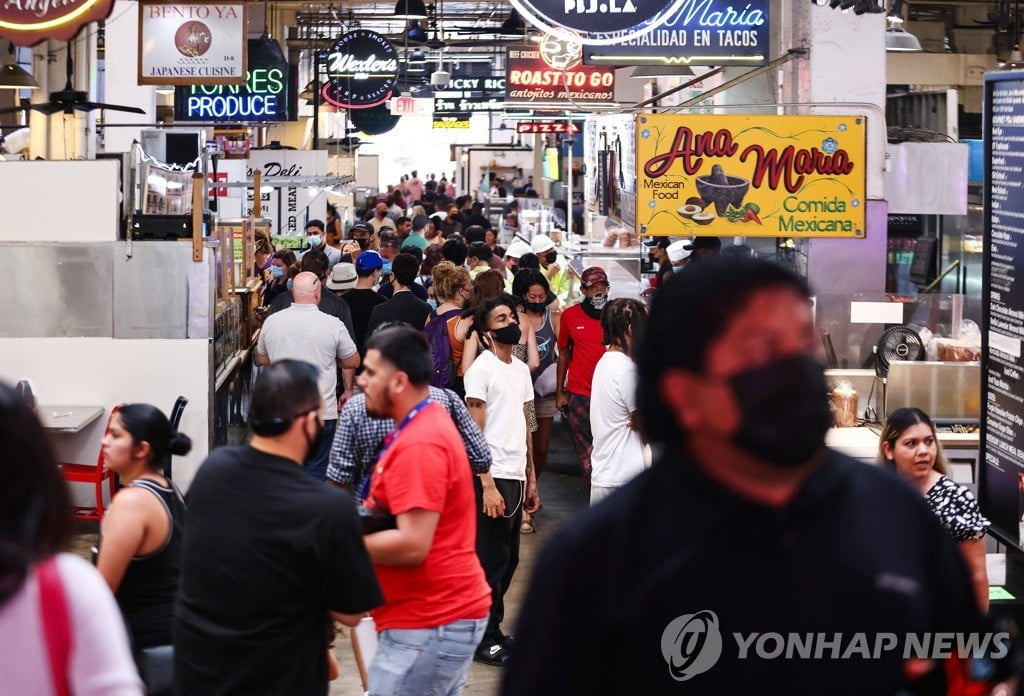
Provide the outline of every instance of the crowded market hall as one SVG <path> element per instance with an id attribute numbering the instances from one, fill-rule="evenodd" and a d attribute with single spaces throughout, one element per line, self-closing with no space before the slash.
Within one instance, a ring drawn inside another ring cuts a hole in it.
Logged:
<path id="1" fill-rule="evenodd" d="M 0 257 L 13 298 L 0 319 L 0 694 L 14 696 L 342 696 L 609 694 L 1024 694 L 1024 283 L 1024 66 L 1020 2 L 984 0 L 9 0 L 0 4 Z"/>

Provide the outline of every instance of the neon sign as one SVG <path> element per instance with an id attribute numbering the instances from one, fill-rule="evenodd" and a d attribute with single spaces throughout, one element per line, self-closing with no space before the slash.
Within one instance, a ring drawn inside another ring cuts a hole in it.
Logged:
<path id="1" fill-rule="evenodd" d="M 31 46 L 45 39 L 67 40 L 75 36 L 84 24 L 106 18 L 113 7 L 113 0 L 68 0 L 56 1 L 8 0 L 0 5 L 0 35 L 21 46 Z"/>
<path id="2" fill-rule="evenodd" d="M 288 120 L 287 97 L 287 79 L 285 69 L 280 67 L 267 68 L 253 68 L 248 71 L 245 86 L 197 85 L 179 89 L 175 99 L 178 120 L 245 121 L 275 121 Z"/>

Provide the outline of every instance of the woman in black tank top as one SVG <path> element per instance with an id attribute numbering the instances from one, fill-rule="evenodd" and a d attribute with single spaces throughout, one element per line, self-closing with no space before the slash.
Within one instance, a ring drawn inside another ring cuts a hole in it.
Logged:
<path id="1" fill-rule="evenodd" d="M 135 650 L 170 644 L 174 599 L 177 592 L 185 507 L 181 493 L 160 473 L 172 454 L 186 454 L 191 448 L 190 438 L 173 431 L 168 420 L 160 410 L 148 404 L 130 404 L 121 407 L 112 419 L 101 446 L 106 465 L 119 475 L 124 486 L 114 498 L 104 517 L 97 567 L 114 593 L 123 614 Z"/>

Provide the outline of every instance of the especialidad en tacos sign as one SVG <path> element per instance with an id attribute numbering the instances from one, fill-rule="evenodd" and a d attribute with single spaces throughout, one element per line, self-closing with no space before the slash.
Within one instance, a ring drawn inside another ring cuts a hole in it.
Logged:
<path id="1" fill-rule="evenodd" d="M 770 237 L 864 237 L 865 224 L 865 147 L 866 119 L 862 116 L 747 116 L 658 114 L 637 116 L 637 221 L 641 234 Z"/>

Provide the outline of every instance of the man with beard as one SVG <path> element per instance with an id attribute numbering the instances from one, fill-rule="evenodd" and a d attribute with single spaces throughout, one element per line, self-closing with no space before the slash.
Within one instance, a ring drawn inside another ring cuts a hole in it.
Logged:
<path id="1" fill-rule="evenodd" d="M 387 602 L 372 613 L 379 632 L 377 651 L 369 669 L 369 693 L 402 696 L 460 693 L 475 650 L 484 634 L 491 600 L 489 588 L 475 550 L 476 520 L 472 475 L 461 436 L 445 408 L 429 399 L 429 380 L 435 371 L 423 331 L 403 326 L 385 327 L 368 337 L 364 370 L 358 379 L 365 396 L 366 413 L 374 418 L 390 418 L 398 425 L 385 442 L 376 466 L 365 484 L 365 508 L 390 520 L 389 528 L 367 534 L 364 539 Z"/>
<path id="2" fill-rule="evenodd" d="M 608 298 L 609 285 L 606 273 L 602 268 L 595 266 L 586 269 L 581 276 L 581 288 L 584 298 L 582 303 L 569 307 L 562 313 L 557 345 L 558 352 L 556 392 L 556 407 L 561 410 L 568 409 L 568 419 L 574 447 L 585 477 L 590 476 L 593 439 L 590 422 L 590 402 L 594 369 L 605 351 L 600 316 Z"/>
<path id="3" fill-rule="evenodd" d="M 474 658 L 479 662 L 494 666 L 504 666 L 512 640 L 500 630 L 504 615 L 504 596 L 509 588 L 519 561 L 520 528 L 523 512 L 534 513 L 539 503 L 532 458 L 532 435 L 528 426 L 529 404 L 535 399 L 529 367 L 512 354 L 522 337 L 515 302 L 511 296 L 504 295 L 483 301 L 475 311 L 472 328 L 481 344 L 490 348 L 480 353 L 465 375 L 466 402 L 471 414 L 487 440 L 492 456 L 490 472 L 478 474 L 475 488 L 478 511 L 476 549 L 492 592 L 491 608 L 487 630 Z"/>
<path id="4" fill-rule="evenodd" d="M 383 602 L 363 541 L 361 524 L 350 494 L 309 478 L 300 467 L 323 439 L 323 402 L 314 365 L 285 359 L 263 369 L 253 388 L 249 414 L 253 434 L 248 445 L 218 448 L 207 457 L 189 487 L 187 530 L 181 556 L 181 578 L 175 625 L 175 694 L 288 694 L 321 696 L 328 691 L 327 628 L 329 618 L 354 627 L 364 613 Z"/>
<path id="5" fill-rule="evenodd" d="M 881 468 L 865 465 L 824 447 L 831 421 L 824 370 L 812 357 L 815 338 L 810 293 L 804 281 L 768 261 L 738 260 L 698 262 L 658 291 L 639 354 L 638 404 L 642 429 L 660 453 L 656 464 L 561 531 L 539 557 L 517 631 L 517 645 L 506 674 L 504 696 L 588 693 L 798 694 L 825 691 L 831 694 L 967 693 L 971 661 L 956 651 L 912 651 L 913 638 L 965 633 L 954 641 L 976 639 L 978 612 L 966 569 L 947 532 L 935 521 L 921 495 Z M 892 647 L 880 650 L 878 640 L 891 639 Z"/>

